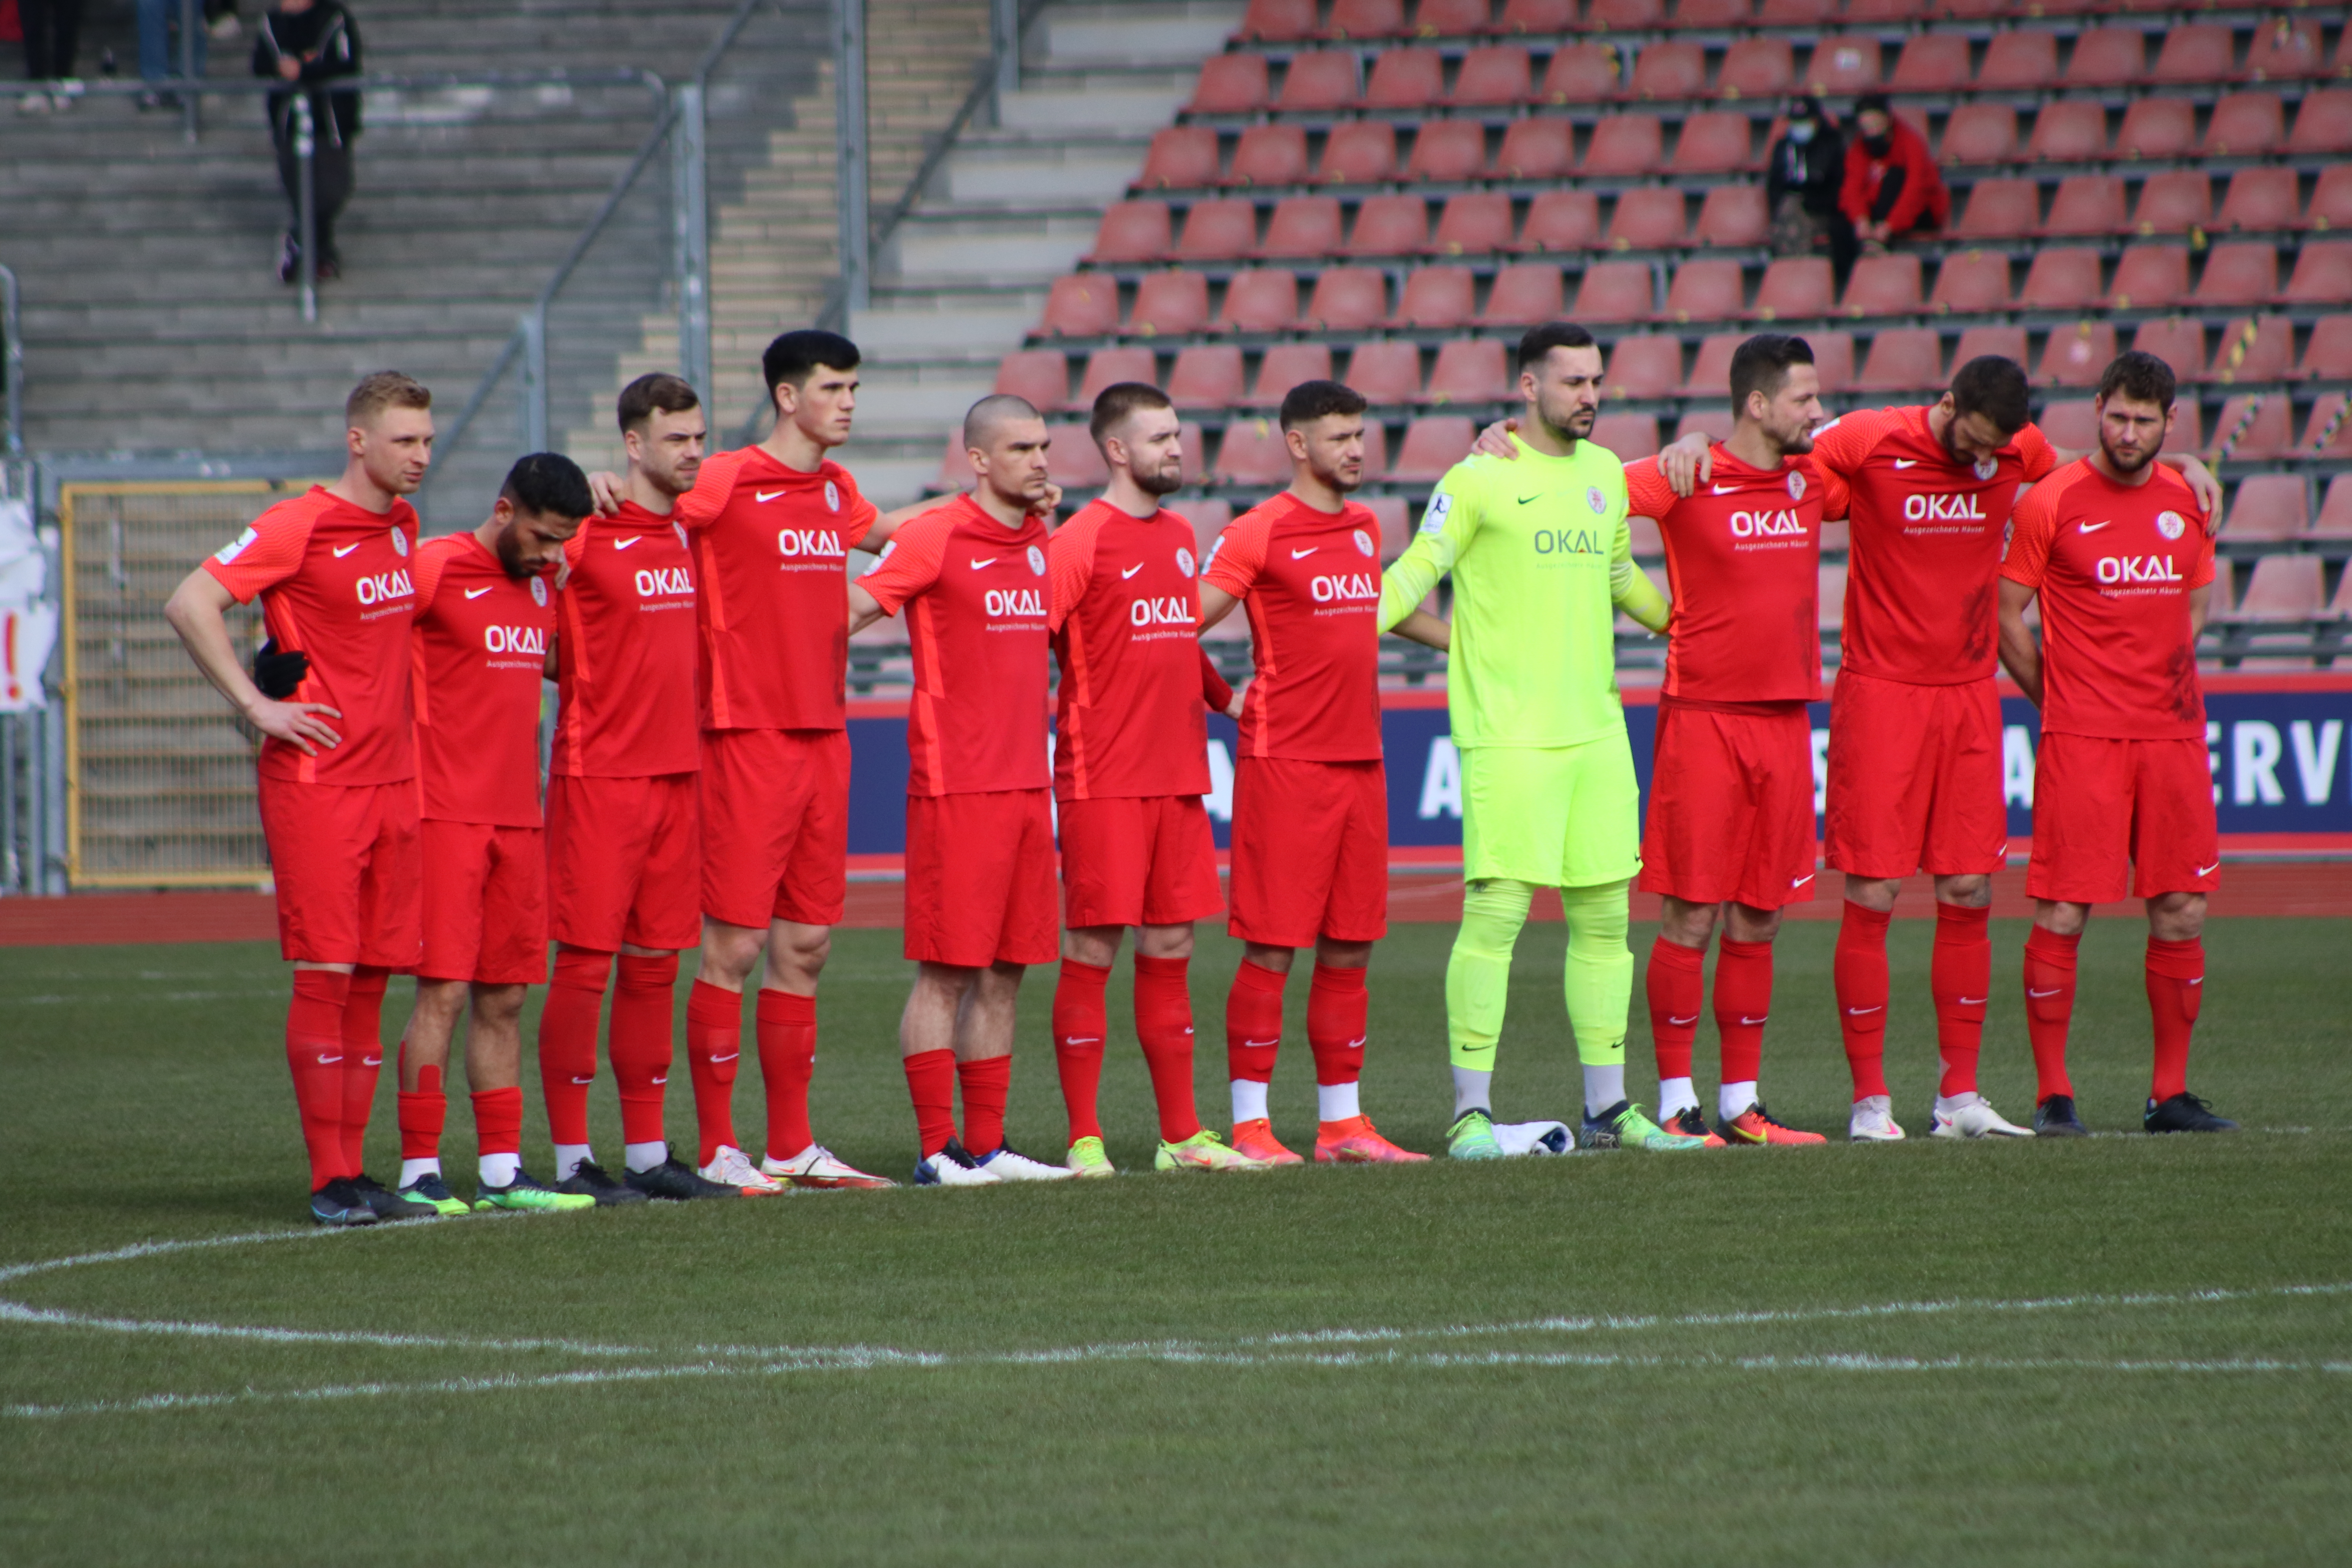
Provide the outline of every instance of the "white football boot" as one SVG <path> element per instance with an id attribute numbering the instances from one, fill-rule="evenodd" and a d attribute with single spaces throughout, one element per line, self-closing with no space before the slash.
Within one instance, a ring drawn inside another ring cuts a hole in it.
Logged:
<path id="1" fill-rule="evenodd" d="M 997 1184 L 1005 1178 L 981 1166 L 958 1141 L 952 1139 L 938 1152 L 919 1161 L 914 1168 L 914 1179 L 918 1185 L 949 1186 Z"/>
<path id="2" fill-rule="evenodd" d="M 1071 1168 L 1039 1162 L 1022 1154 L 1006 1144 L 986 1155 L 974 1157 L 979 1169 L 1003 1182 L 1031 1182 L 1069 1180 L 1079 1173 Z"/>
<path id="3" fill-rule="evenodd" d="M 743 1152 L 734 1146 L 722 1144 L 717 1150 L 713 1159 L 697 1172 L 704 1180 L 738 1189 L 746 1196 L 774 1195 L 784 1192 L 787 1184 L 764 1173 L 751 1163 Z"/>
<path id="4" fill-rule="evenodd" d="M 2033 1131 L 2008 1121 L 1979 1093 L 1972 1091 L 1947 1101 L 1939 1100 L 1932 1111 L 1931 1136 L 1943 1139 L 2000 1137 L 2032 1138 Z"/>
<path id="5" fill-rule="evenodd" d="M 1892 1118 L 1890 1096 L 1873 1094 L 1853 1102 L 1849 1135 L 1851 1142 L 1892 1142 L 1905 1140 L 1906 1132 Z"/>
<path id="6" fill-rule="evenodd" d="M 765 1175 L 790 1185 L 823 1189 L 886 1188 L 897 1185 L 892 1180 L 860 1171 L 841 1161 L 824 1146 L 814 1143 L 788 1160 L 763 1157 L 760 1169 Z"/>

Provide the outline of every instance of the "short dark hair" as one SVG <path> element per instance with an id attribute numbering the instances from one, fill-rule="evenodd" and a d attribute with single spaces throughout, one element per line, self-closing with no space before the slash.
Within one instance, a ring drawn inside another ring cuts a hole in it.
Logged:
<path id="1" fill-rule="evenodd" d="M 1893 113 L 1889 98 L 1885 92 L 1874 91 L 1863 94 L 1857 99 L 1854 111 L 1857 119 L 1861 113 L 1874 110 L 1887 114 L 1892 119 Z"/>
<path id="2" fill-rule="evenodd" d="M 632 381 L 622 390 L 617 402 L 617 426 L 623 433 L 645 428 L 655 412 L 681 413 L 701 406 L 695 388 L 682 378 L 667 373 L 649 373 Z"/>
<path id="3" fill-rule="evenodd" d="M 1013 394 L 991 394 L 971 405 L 962 421 L 961 437 L 965 448 L 982 447 L 997 426 L 1007 420 L 1042 417 L 1030 400 Z"/>
<path id="4" fill-rule="evenodd" d="M 369 426 L 384 409 L 394 406 L 428 411 L 432 404 L 430 390 L 407 374 L 395 371 L 379 371 L 364 376 L 346 397 L 346 423 L 351 427 Z"/>
<path id="5" fill-rule="evenodd" d="M 1089 423 L 1089 436 L 1099 446 L 1110 433 L 1135 413 L 1149 410 L 1172 409 L 1173 404 L 1160 389 L 1141 382 L 1119 382 L 1104 388 L 1095 400 Z"/>
<path id="6" fill-rule="evenodd" d="M 2152 403 L 2165 410 L 2174 406 L 2177 377 L 2168 363 L 2152 353 L 2136 350 L 2121 353 L 2105 369 L 2097 386 L 2095 397 L 2103 403 L 2119 395 L 2135 401 Z"/>
<path id="7" fill-rule="evenodd" d="M 1769 400 L 1777 395 L 1785 384 L 1791 366 L 1815 363 L 1813 353 L 1805 339 L 1790 334 L 1762 333 L 1749 337 L 1736 347 L 1730 363 L 1729 385 L 1735 418 L 1744 413 L 1749 393 L 1761 392 Z"/>
<path id="8" fill-rule="evenodd" d="M 1524 334 L 1518 345 L 1516 368 L 1522 371 L 1542 362 L 1554 348 L 1598 348 L 1597 342 L 1588 330 L 1575 323 L 1556 321 L 1533 327 Z"/>
<path id="9" fill-rule="evenodd" d="M 1980 355 L 1961 365 L 1955 373 L 1949 387 L 1956 416 L 1983 414 L 2005 437 L 2013 435 L 2030 422 L 2029 384 L 2024 369 L 2014 361 L 2001 355 Z"/>
<path id="10" fill-rule="evenodd" d="M 854 342 L 840 334 L 822 330 L 809 329 L 786 332 L 775 338 L 762 353 L 762 373 L 771 400 L 777 385 L 789 383 L 799 388 L 820 365 L 841 372 L 856 368 L 862 357 Z"/>
<path id="11" fill-rule="evenodd" d="M 518 510 L 543 517 L 559 517 L 579 521 L 596 510 L 585 474 L 571 458 L 559 453 L 539 452 L 519 458 L 507 474 L 499 495 Z"/>
<path id="12" fill-rule="evenodd" d="M 1280 427 L 1286 431 L 1329 416 L 1362 415 L 1369 406 L 1366 399 L 1355 390 L 1339 382 L 1328 380 L 1308 380 L 1292 388 L 1286 394 L 1280 406 L 1278 420 Z"/>

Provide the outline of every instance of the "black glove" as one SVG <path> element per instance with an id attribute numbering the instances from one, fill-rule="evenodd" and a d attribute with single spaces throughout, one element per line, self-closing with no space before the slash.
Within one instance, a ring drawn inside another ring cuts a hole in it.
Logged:
<path id="1" fill-rule="evenodd" d="M 252 668 L 256 685 L 265 696 L 277 700 L 290 700 L 307 675 L 309 665 L 307 655 L 299 650 L 278 650 L 273 637 L 266 640 L 255 655 Z"/>

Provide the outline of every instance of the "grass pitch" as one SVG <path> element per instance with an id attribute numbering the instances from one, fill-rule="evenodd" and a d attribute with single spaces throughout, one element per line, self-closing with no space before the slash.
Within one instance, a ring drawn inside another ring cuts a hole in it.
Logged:
<path id="1" fill-rule="evenodd" d="M 2281 1563 L 2342 1561 L 2352 1516 L 2352 1077 L 2344 1070 L 2346 922 L 2218 921 L 2192 1086 L 2251 1129 L 2232 1138 L 2150 1140 L 2134 1133 L 2147 1067 L 2137 922 L 2114 917 L 2086 938 L 2074 1061 L 2092 1142 L 1646 1154 L 877 1194 L 423 1224 L 321 1237 L 299 1222 L 305 1182 L 279 1045 L 286 971 L 261 945 L 0 951 L 0 1559 L 12 1563 L 131 1562 L 1074 1563 L 1259 1562 Z M 914 1150 L 893 1033 L 907 979 L 895 932 L 842 931 L 825 983 L 814 1110 L 819 1135 L 851 1161 L 903 1176 Z M 1400 1142 L 1434 1150 L 1448 1117 L 1441 983 L 1451 928 L 1404 926 L 1378 952 L 1365 1108 Z M 1765 1085 L 1778 1114 L 1842 1139 L 1847 1096 L 1828 982 L 1833 925 L 1785 931 Z M 1560 927 L 1525 934 L 1496 1088 L 1502 1116 L 1573 1116 L 1579 1080 L 1559 1014 Z M 1900 1118 L 1920 1133 L 1935 1068 L 1925 981 L 1931 921 L 1896 924 L 1890 1058 Z M 1058 1153 L 1063 1122 L 1045 1037 L 1050 973 L 1026 993 L 1010 1123 L 1016 1146 Z M 2000 923 L 1985 1089 L 2014 1118 L 2033 1098 L 2015 977 L 2021 926 Z M 1122 1166 L 1149 1164 L 1150 1091 L 1128 1027 L 1122 964 L 1103 1109 Z M 1223 1121 L 1222 995 L 1236 951 L 1205 936 L 1194 969 L 1202 1108 Z M 1312 1140 L 1301 974 L 1274 1094 L 1277 1131 Z M 459 1192 L 471 1192 L 471 1121 L 457 1094 L 444 1156 Z M 618 1163 L 610 1074 L 597 1087 L 599 1152 Z M 387 1080 L 370 1168 L 397 1166 Z M 23 1266 L 152 1243 L 198 1243 L 44 1270 Z M 678 1073 L 670 1131 L 691 1142 L 688 1089 Z M 746 1074 L 738 1123 L 759 1127 L 756 1074 Z M 544 1128 L 533 1105 L 525 1154 L 545 1170 Z M 1633 1077 L 1647 1056 L 1637 994 Z"/>

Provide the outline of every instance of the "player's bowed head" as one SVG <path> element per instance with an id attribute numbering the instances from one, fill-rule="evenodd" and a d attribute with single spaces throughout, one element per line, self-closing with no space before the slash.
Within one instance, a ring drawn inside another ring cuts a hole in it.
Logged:
<path id="1" fill-rule="evenodd" d="M 477 538 L 496 555 L 508 576 L 520 583 L 560 568 L 563 548 L 595 506 L 584 474 L 568 456 L 543 451 L 519 458 L 506 477 L 488 519 L 477 530 Z"/>

